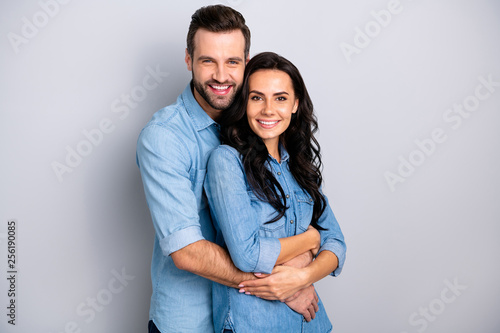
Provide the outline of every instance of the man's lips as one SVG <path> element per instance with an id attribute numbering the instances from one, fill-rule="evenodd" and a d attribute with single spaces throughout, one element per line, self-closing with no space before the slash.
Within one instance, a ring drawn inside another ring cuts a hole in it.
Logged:
<path id="1" fill-rule="evenodd" d="M 230 92 L 233 86 L 231 85 L 225 84 L 227 85 L 209 84 L 210 89 L 217 95 L 222 95 L 220 96 L 226 95 Z"/>
<path id="2" fill-rule="evenodd" d="M 263 120 L 257 119 L 257 121 L 261 127 L 265 128 L 266 129 L 270 129 L 276 126 L 280 121 L 278 120 Z"/>

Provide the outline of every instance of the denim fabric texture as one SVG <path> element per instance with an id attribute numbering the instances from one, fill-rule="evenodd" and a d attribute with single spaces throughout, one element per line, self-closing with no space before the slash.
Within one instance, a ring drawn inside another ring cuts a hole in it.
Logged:
<path id="1" fill-rule="evenodd" d="M 284 217 L 274 223 L 264 224 L 276 215 L 274 208 L 269 204 L 257 198 L 248 184 L 239 153 L 232 147 L 223 145 L 213 151 L 208 163 L 205 187 L 216 232 L 216 243 L 228 249 L 235 265 L 243 271 L 270 273 L 277 260 L 280 250 L 279 238 L 292 236 L 306 231 L 311 221 L 314 201 L 296 182 L 289 169 L 289 156 L 285 149 L 280 145 L 281 164 L 269 155 L 267 166 L 273 173 L 285 192 L 287 209 Z M 268 301 L 249 295 L 242 294 L 236 289 L 213 283 L 214 321 L 215 332 L 220 332 L 224 328 L 233 330 L 239 333 L 264 332 L 268 333 L 299 332 L 323 333 L 331 331 L 332 327 L 321 300 L 315 319 L 308 323 L 304 321 L 302 316 L 289 308 L 286 304 L 279 301 Z M 317 223 L 328 230 L 320 231 L 321 239 L 320 251 L 330 251 L 337 255 L 340 266 L 330 275 L 337 276 L 341 272 L 345 259 L 346 247 L 342 232 L 329 204 Z"/>
<path id="2" fill-rule="evenodd" d="M 137 145 L 137 161 L 143 182 L 146 197 L 155 230 L 155 237 L 151 267 L 152 291 L 149 319 L 154 321 L 161 333 L 176 332 L 213 332 L 212 313 L 211 281 L 175 267 L 170 254 L 190 244 L 203 239 L 214 241 L 214 231 L 203 186 L 208 158 L 212 150 L 219 145 L 219 125 L 211 119 L 195 100 L 189 84 L 175 103 L 156 112 L 140 134 Z"/>

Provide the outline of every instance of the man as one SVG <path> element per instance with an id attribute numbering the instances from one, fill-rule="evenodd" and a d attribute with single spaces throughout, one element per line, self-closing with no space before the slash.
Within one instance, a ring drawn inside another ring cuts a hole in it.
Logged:
<path id="1" fill-rule="evenodd" d="M 217 5 L 200 8 L 193 16 L 188 33 L 185 60 L 188 70 L 192 71 L 192 80 L 175 103 L 157 112 L 139 135 L 137 150 L 137 160 L 143 181 L 146 196 L 156 233 L 153 252 L 151 273 L 153 290 L 150 307 L 149 332 L 213 332 L 211 292 L 211 280 L 229 286 L 237 288 L 242 281 L 256 279 L 253 274 L 239 271 L 232 263 L 227 251 L 213 243 L 214 233 L 206 198 L 203 192 L 206 165 L 211 151 L 219 145 L 219 126 L 216 122 L 221 112 L 231 104 L 242 84 L 245 65 L 249 59 L 250 33 L 242 14 L 228 7 Z M 300 297 L 287 304 L 296 311 L 304 315 L 307 320 L 314 318 L 315 300 L 315 291 L 308 288 L 307 292 L 300 293 Z M 271 290 L 283 281 L 276 280 L 262 287 Z M 298 283 L 289 290 L 300 290 L 306 286 Z M 283 287 L 278 291 L 283 294 Z"/>

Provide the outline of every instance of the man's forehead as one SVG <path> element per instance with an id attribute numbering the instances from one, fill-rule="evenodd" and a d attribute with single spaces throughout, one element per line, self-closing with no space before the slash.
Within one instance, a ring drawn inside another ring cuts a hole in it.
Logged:
<path id="1" fill-rule="evenodd" d="M 194 36 L 194 52 L 196 57 L 202 56 L 209 57 L 219 56 L 223 55 L 229 58 L 238 57 L 244 57 L 245 47 L 245 39 L 240 29 L 222 32 L 213 32 L 203 29 L 199 29 Z"/>

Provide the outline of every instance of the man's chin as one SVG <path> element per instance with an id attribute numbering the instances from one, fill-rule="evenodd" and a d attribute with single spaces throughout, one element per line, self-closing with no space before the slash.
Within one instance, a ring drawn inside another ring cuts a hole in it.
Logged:
<path id="1" fill-rule="evenodd" d="M 221 96 L 218 96 L 215 98 L 210 99 L 209 104 L 211 107 L 217 110 L 221 111 L 227 109 L 232 103 L 234 99 L 232 96 L 224 96 L 222 99 Z"/>

